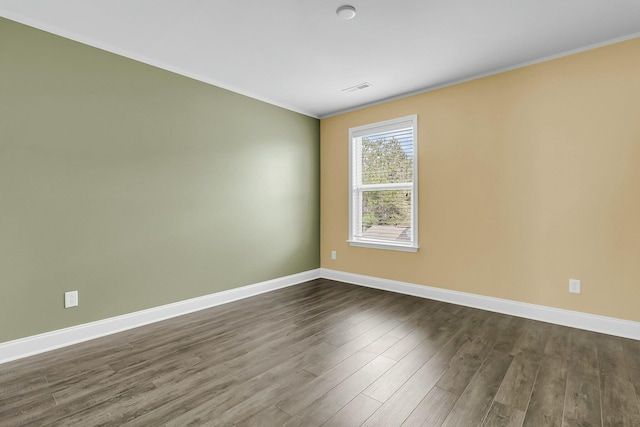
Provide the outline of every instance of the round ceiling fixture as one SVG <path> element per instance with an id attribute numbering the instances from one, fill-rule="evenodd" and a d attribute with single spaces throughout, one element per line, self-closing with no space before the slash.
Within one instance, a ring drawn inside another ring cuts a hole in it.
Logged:
<path id="1" fill-rule="evenodd" d="M 349 20 L 355 17 L 356 13 L 356 8 L 350 5 L 342 5 L 344 6 L 340 6 L 336 11 L 336 14 L 341 18 L 345 20 Z"/>

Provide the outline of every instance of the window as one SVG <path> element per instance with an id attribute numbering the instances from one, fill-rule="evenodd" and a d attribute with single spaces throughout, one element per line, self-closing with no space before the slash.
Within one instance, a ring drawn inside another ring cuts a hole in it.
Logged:
<path id="1" fill-rule="evenodd" d="M 349 243 L 353 246 L 359 246 L 408 251 L 418 251 L 417 232 L 417 116 L 413 115 L 383 122 L 353 128 L 349 130 L 350 144 L 350 229 Z"/>

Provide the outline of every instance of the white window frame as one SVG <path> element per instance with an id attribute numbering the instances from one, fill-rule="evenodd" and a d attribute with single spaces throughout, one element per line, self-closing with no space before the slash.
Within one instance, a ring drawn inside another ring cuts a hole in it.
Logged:
<path id="1" fill-rule="evenodd" d="M 352 246 L 412 252 L 416 252 L 419 248 L 418 243 L 418 125 L 417 114 L 352 128 L 349 129 L 349 238 L 347 242 Z M 364 185 L 357 181 L 356 170 L 354 166 L 354 161 L 363 161 L 356 153 L 359 143 L 355 140 L 364 136 L 371 135 L 402 128 L 406 123 L 410 123 L 413 130 L 413 182 L 397 184 L 372 184 Z M 362 216 L 362 191 L 389 190 L 393 189 L 411 189 L 411 218 L 412 222 L 411 231 L 411 241 L 407 243 L 360 237 L 355 236 L 354 230 L 361 230 Z"/>

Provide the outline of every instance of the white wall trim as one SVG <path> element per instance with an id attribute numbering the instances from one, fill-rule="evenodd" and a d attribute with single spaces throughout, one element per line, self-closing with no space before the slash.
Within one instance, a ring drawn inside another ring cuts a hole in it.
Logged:
<path id="1" fill-rule="evenodd" d="M 321 268 L 292 275 L 148 309 L 15 340 L 0 343 L 0 364 L 79 343 L 156 322 L 302 283 L 319 278 L 324 278 L 404 294 L 467 306 L 510 315 L 628 338 L 640 340 L 640 323 L 626 320 L 544 306 L 485 296 L 350 273 L 325 268 Z"/>
<path id="2" fill-rule="evenodd" d="M 603 41 L 562 52 L 520 63 L 461 78 L 449 81 L 393 96 L 352 107 L 325 114 L 318 116 L 321 120 L 335 116 L 363 109 L 416 95 L 425 93 L 471 81 L 503 73 L 541 63 L 550 61 L 564 57 L 622 42 L 640 37 L 640 32 L 636 32 L 631 34 Z"/>
<path id="3" fill-rule="evenodd" d="M 149 65 L 187 77 L 254 99 L 307 116 L 318 119 L 318 115 L 304 110 L 292 105 L 279 102 L 253 93 L 225 83 L 170 64 L 164 61 L 148 57 L 132 51 L 128 49 L 123 49 L 107 43 L 58 27 L 31 17 L 16 13 L 0 7 L 0 16 L 7 19 L 74 41 Z"/>
<path id="4" fill-rule="evenodd" d="M 356 274 L 321 268 L 319 275 L 323 278 L 379 289 L 471 307 L 546 322 L 602 333 L 633 339 L 640 340 L 640 323 L 626 320 L 538 305 L 438 288 Z"/>
<path id="5" fill-rule="evenodd" d="M 0 344 L 0 364 L 97 338 L 193 312 L 298 284 L 311 280 L 319 278 L 319 268 L 279 278 L 177 302 L 131 313 L 23 338 L 6 342 Z"/>

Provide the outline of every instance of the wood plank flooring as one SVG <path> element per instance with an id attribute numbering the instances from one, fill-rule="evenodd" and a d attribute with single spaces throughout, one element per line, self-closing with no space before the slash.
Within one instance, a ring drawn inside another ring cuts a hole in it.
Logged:
<path id="1" fill-rule="evenodd" d="M 25 359 L 0 365 L 0 426 L 387 426 L 640 426 L 640 342 L 326 280 L 317 280 Z"/>

